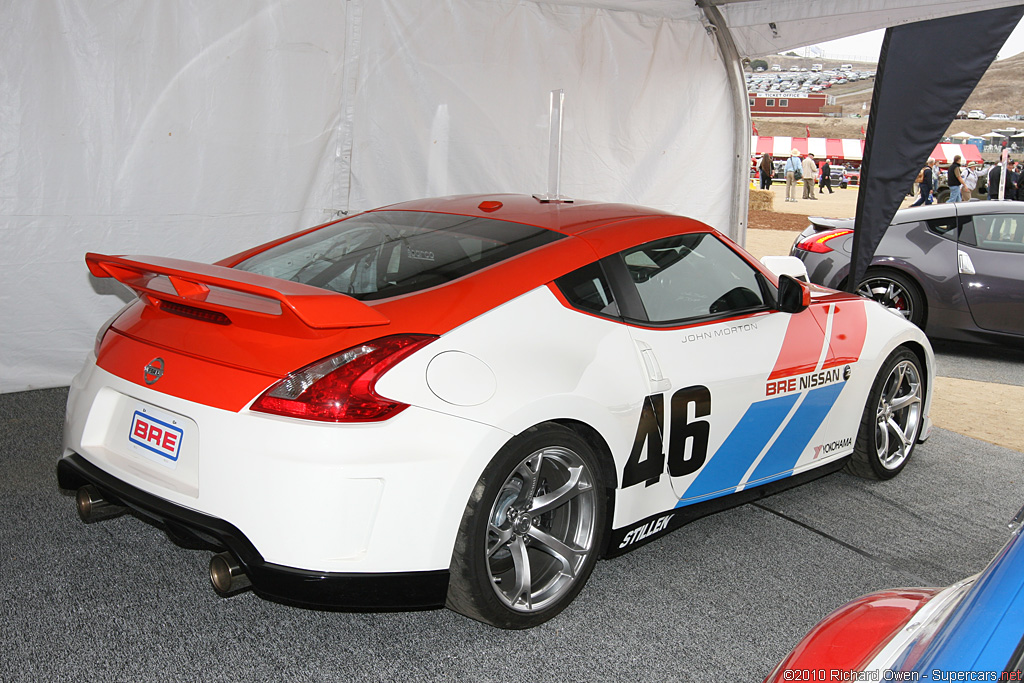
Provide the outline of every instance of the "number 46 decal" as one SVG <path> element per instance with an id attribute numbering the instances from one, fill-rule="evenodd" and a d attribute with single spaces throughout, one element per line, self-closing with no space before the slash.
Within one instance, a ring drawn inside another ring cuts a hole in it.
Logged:
<path id="1" fill-rule="evenodd" d="M 711 412 L 711 393 L 707 387 L 697 385 L 680 389 L 671 396 L 671 428 L 668 449 L 668 470 L 671 477 L 679 477 L 694 473 L 702 467 L 706 460 L 710 429 L 710 425 L 706 420 L 696 419 L 688 421 L 689 404 L 694 404 L 694 418 L 708 417 Z M 665 454 L 662 435 L 664 431 L 664 404 L 665 394 L 655 394 L 645 398 L 644 404 L 632 450 L 623 471 L 622 487 L 626 488 L 645 482 L 648 487 L 657 483 L 665 470 Z M 690 456 L 686 457 L 688 441 Z M 646 447 L 647 456 L 641 460 Z"/>

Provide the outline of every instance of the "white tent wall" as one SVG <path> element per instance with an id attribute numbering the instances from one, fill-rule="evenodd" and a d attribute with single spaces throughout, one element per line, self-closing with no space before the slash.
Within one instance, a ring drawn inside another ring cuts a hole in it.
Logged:
<path id="1" fill-rule="evenodd" d="M 161 0 L 8 2 L 0 21 L 0 392 L 67 384 L 92 346 L 95 330 L 129 297 L 116 286 L 89 277 L 82 258 L 86 251 L 158 255 L 210 262 L 265 240 L 345 214 L 421 196 L 475 192 L 544 192 L 547 187 L 547 96 L 556 87 L 566 90 L 562 193 L 574 197 L 650 205 L 697 218 L 742 239 L 748 136 L 745 102 L 730 85 L 730 69 L 699 7 L 687 0 L 437 0 L 254 0 L 244 3 Z M 895 23 L 1012 4 L 1003 0 L 699 0 L 720 10 L 741 55 L 753 56 Z"/>
<path id="2" fill-rule="evenodd" d="M 730 188 L 708 180 L 728 173 L 722 151 L 732 149 L 730 96 L 715 42 L 698 23 L 586 8 L 469 0 L 429 5 L 395 0 L 363 5 L 359 87 L 354 103 L 351 205 L 356 209 L 413 197 L 466 192 L 542 192 L 547 188 L 548 93 L 562 87 L 566 96 L 563 148 L 562 192 L 567 196 L 644 204 L 700 216 L 721 225 L 726 217 Z"/>
<path id="3" fill-rule="evenodd" d="M 547 188 L 548 92 L 562 87 L 566 94 L 562 190 L 568 196 L 644 204 L 699 217 L 725 229 L 734 187 L 729 181 L 735 111 L 715 41 L 697 21 L 566 5 L 466 0 L 426 3 L 415 0 L 305 0 L 236 4 L 149 0 L 106 4 L 61 1 L 19 4 L 2 18 L 0 209 L 3 246 L 0 269 L 0 391 L 67 385 L 91 347 L 96 329 L 129 298 L 115 286 L 89 277 L 83 261 L 84 252 L 153 254 L 209 262 L 271 238 L 350 212 L 428 195 L 480 192 L 542 192 Z"/>
<path id="4" fill-rule="evenodd" d="M 155 254 L 210 261 L 324 218 L 334 193 L 345 55 L 348 2 L 220 3 L 139 0 L 114 3 L 58 1 L 7 3 L 0 19 L 0 259 L 0 391 L 66 385 L 92 347 L 95 330 L 129 297 L 119 286 L 89 278 L 83 259 L 85 251 Z"/>

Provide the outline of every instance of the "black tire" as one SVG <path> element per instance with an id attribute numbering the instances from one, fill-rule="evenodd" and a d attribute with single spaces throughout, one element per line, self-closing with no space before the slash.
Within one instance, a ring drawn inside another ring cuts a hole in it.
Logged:
<path id="1" fill-rule="evenodd" d="M 865 478 L 886 480 L 896 476 L 905 466 L 911 456 L 921 428 L 926 387 L 920 359 L 911 351 L 902 347 L 893 352 L 883 364 L 873 384 L 866 403 L 852 456 L 845 468 L 847 472 Z"/>
<path id="2" fill-rule="evenodd" d="M 603 545 L 607 514 L 607 500 L 596 455 L 584 440 L 568 429 L 551 423 L 531 428 L 511 441 L 498 452 L 481 476 L 467 504 L 460 527 L 451 562 L 447 607 L 498 628 L 521 629 L 534 627 L 554 617 L 574 599 L 588 579 Z"/>
<path id="3" fill-rule="evenodd" d="M 946 203 L 949 199 L 950 195 L 950 190 L 948 187 L 942 189 L 935 193 L 935 202 L 938 204 Z"/>
<path id="4" fill-rule="evenodd" d="M 920 288 L 912 278 L 900 272 L 884 268 L 869 268 L 856 290 L 858 294 L 874 300 L 889 308 L 898 312 L 909 321 L 923 329 L 927 311 L 926 301 Z"/>

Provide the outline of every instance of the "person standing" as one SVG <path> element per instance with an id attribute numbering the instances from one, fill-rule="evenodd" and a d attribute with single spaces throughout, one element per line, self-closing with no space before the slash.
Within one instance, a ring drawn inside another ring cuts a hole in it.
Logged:
<path id="1" fill-rule="evenodd" d="M 787 161 L 784 169 L 786 180 L 786 202 L 797 202 L 795 195 L 797 178 L 797 174 L 801 173 L 801 164 L 798 149 L 791 149 L 791 155 Z"/>
<path id="2" fill-rule="evenodd" d="M 762 156 L 758 166 L 760 175 L 760 189 L 765 190 L 771 189 L 773 175 L 774 171 L 773 160 L 771 154 L 765 152 Z"/>
<path id="3" fill-rule="evenodd" d="M 922 170 L 921 175 L 922 181 L 919 183 L 920 193 L 919 199 L 910 206 L 919 206 L 923 204 L 932 204 L 932 199 L 931 195 L 933 187 L 933 169 L 935 162 L 935 158 L 929 158 L 926 165 Z"/>
<path id="4" fill-rule="evenodd" d="M 821 176 L 819 184 L 819 193 L 822 193 L 826 187 L 831 195 L 834 192 L 831 186 L 831 170 L 830 159 L 826 158 L 820 170 Z"/>
<path id="5" fill-rule="evenodd" d="M 999 190 L 1002 173 L 1002 166 L 998 163 L 990 169 L 988 173 L 987 183 L 988 191 L 988 200 L 994 200 L 999 199 Z"/>
<path id="6" fill-rule="evenodd" d="M 814 195 L 813 189 L 815 182 L 817 168 L 814 161 L 814 157 L 812 153 L 808 153 L 802 163 L 802 177 L 804 186 L 803 191 L 803 199 L 818 200 Z"/>
<path id="7" fill-rule="evenodd" d="M 961 193 L 962 201 L 970 201 L 974 190 L 977 187 L 978 177 L 974 162 L 969 162 L 966 166 L 961 175 L 963 183 L 963 187 Z"/>
<path id="8" fill-rule="evenodd" d="M 1003 175 L 1002 164 L 997 164 L 989 171 L 988 180 L 988 197 L 991 201 L 999 199 L 999 194 L 1001 183 L 1003 187 L 1003 199 L 1011 200 L 1016 199 L 1017 195 L 1016 181 L 1018 176 L 1015 170 L 1016 161 L 1008 161 L 1004 180 Z"/>
<path id="9" fill-rule="evenodd" d="M 955 155 L 952 163 L 947 170 L 947 183 L 950 190 L 950 195 L 947 202 L 959 202 L 963 201 L 962 197 L 963 181 L 961 170 L 961 155 Z"/>

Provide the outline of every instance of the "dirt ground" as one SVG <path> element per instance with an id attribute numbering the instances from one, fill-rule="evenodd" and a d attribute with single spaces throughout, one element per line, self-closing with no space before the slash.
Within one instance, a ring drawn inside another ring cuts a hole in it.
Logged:
<path id="1" fill-rule="evenodd" d="M 1024 453 L 1024 411 L 1019 411 L 1019 406 L 1024 405 L 1024 387 L 1006 384 L 986 383 L 938 376 L 930 414 L 935 426 Z M 800 199 L 791 203 L 784 202 L 785 188 L 781 185 L 775 185 L 775 211 L 751 211 L 745 247 L 750 253 L 759 258 L 769 255 L 788 255 L 797 233 L 808 225 L 808 216 L 849 217 L 855 214 L 857 189 L 835 190 L 835 195 L 817 195 L 821 198 L 815 202 Z M 978 394 L 987 396 L 985 411 L 970 410 L 966 407 L 974 405 Z"/>
<path id="2" fill-rule="evenodd" d="M 827 192 L 819 193 L 816 187 L 814 191 L 815 200 L 802 200 L 802 187 L 797 190 L 797 202 L 785 202 L 785 184 L 775 183 L 772 188 L 774 195 L 772 211 L 749 211 L 749 225 L 751 229 L 802 231 L 808 224 L 807 216 L 819 216 L 833 218 L 852 218 L 856 212 L 857 199 L 859 195 L 857 186 L 851 186 L 846 189 L 834 188 L 832 195 Z M 907 197 L 899 208 L 904 208 L 913 203 L 914 197 Z"/>

